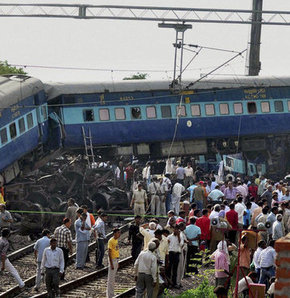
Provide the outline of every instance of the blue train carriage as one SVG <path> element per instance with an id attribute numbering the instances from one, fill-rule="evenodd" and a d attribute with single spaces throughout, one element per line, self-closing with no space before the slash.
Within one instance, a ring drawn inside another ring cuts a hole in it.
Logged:
<path id="1" fill-rule="evenodd" d="M 17 176 L 26 162 L 32 163 L 34 161 L 35 151 L 46 142 L 48 137 L 47 110 L 47 106 L 46 97 L 42 83 L 40 80 L 23 75 L 0 76 L 0 150 L 1 154 L 0 165 L 0 173 L 4 177 L 6 184 Z"/>
<path id="2" fill-rule="evenodd" d="M 290 100 L 290 78 L 261 78 L 244 77 L 231 79 L 226 78 L 201 81 L 194 85 L 194 89 L 184 91 L 179 95 L 170 90 L 168 82 L 134 81 L 127 81 L 116 83 L 102 83 L 51 84 L 46 86 L 49 99 L 58 106 L 57 113 L 64 126 L 65 133 L 64 146 L 70 148 L 84 148 L 84 143 L 82 133 L 82 127 L 92 130 L 93 146 L 104 146 L 117 145 L 122 146 L 118 152 L 132 154 L 134 145 L 137 150 L 136 154 L 144 153 L 151 154 L 156 148 L 160 156 L 165 156 L 169 153 L 171 141 L 176 130 L 176 141 L 171 149 L 171 155 L 198 154 L 207 154 L 210 146 L 219 147 L 234 147 L 231 151 L 236 151 L 236 146 L 245 150 L 262 150 L 266 149 L 252 147 L 251 140 L 255 143 L 257 136 L 266 136 L 272 134 L 288 134 L 290 130 L 289 120 Z M 176 128 L 176 118 L 179 113 L 179 120 Z M 185 86 L 190 82 L 184 82 Z"/>

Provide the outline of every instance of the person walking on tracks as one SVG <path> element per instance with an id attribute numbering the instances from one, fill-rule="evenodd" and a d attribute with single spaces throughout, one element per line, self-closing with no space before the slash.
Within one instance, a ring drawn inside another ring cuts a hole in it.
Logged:
<path id="1" fill-rule="evenodd" d="M 50 246 L 50 241 L 49 237 L 50 235 L 50 231 L 46 229 L 44 229 L 42 233 L 42 237 L 43 236 L 41 239 L 37 240 L 34 246 L 34 253 L 35 259 L 37 263 L 37 269 L 36 276 L 35 287 L 34 288 L 36 292 L 39 290 L 41 282 L 41 263 L 43 255 L 44 249 Z"/>
<path id="2" fill-rule="evenodd" d="M 63 218 L 63 225 L 60 226 L 56 228 L 54 232 L 54 236 L 57 240 L 57 246 L 62 249 L 63 252 L 65 265 L 65 269 L 66 269 L 68 263 L 69 255 L 70 254 L 72 254 L 72 235 L 70 230 L 71 224 L 71 219 L 67 218 Z M 61 278 L 61 280 L 64 280 L 65 272 L 65 270 Z"/>
<path id="3" fill-rule="evenodd" d="M 64 259 L 63 252 L 57 245 L 57 241 L 54 237 L 50 241 L 50 247 L 45 248 L 43 255 L 41 266 L 42 275 L 44 275 L 44 270 L 46 276 L 45 278 L 46 286 L 49 298 L 53 298 L 59 296 L 59 285 L 60 275 L 62 275 L 64 271 Z"/>
<path id="4" fill-rule="evenodd" d="M 108 250 L 109 262 L 107 287 L 106 296 L 107 298 L 111 298 L 115 296 L 114 294 L 114 290 L 115 278 L 117 270 L 119 266 L 118 264 L 119 254 L 118 238 L 120 237 L 121 233 L 119 228 L 115 228 L 113 231 L 113 235 L 108 242 Z"/>
<path id="5" fill-rule="evenodd" d="M 9 248 L 9 245 L 8 238 L 10 234 L 10 230 L 6 228 L 4 228 L 1 233 L 2 237 L 0 239 L 0 246 L 1 266 L 1 274 L 6 268 L 7 272 L 8 270 L 16 280 L 21 290 L 22 289 L 23 289 L 25 285 L 21 278 L 20 278 L 19 274 L 13 265 L 12 265 L 7 257 L 7 252 Z"/>
<path id="6" fill-rule="evenodd" d="M 148 250 L 142 251 L 135 262 L 134 267 L 136 277 L 135 278 L 137 282 L 136 285 L 136 298 L 144 297 L 145 288 L 147 291 L 147 297 L 149 298 L 153 297 L 153 289 L 156 284 L 157 280 L 157 258 L 153 253 L 156 248 L 156 242 L 150 242 L 148 246 Z"/>

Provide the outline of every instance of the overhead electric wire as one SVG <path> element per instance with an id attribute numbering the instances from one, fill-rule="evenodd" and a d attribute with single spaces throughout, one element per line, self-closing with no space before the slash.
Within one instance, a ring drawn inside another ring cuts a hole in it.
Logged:
<path id="1" fill-rule="evenodd" d="M 235 53 L 239 53 L 239 51 L 225 49 L 212 47 L 204 46 L 197 45 L 191 44 L 183 44 L 186 46 L 198 48 L 200 48 L 212 50 L 226 52 Z"/>

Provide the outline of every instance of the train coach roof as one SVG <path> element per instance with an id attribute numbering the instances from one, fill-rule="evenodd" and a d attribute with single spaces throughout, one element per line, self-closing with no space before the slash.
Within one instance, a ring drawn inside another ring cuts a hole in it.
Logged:
<path id="1" fill-rule="evenodd" d="M 6 108 L 12 105 L 17 104 L 23 99 L 35 94 L 44 88 L 43 84 L 40 80 L 30 77 L 22 75 L 15 75 L 13 76 L 0 76 L 0 108 Z"/>
<path id="2" fill-rule="evenodd" d="M 168 90 L 170 82 L 168 81 L 133 80 L 126 80 L 119 82 L 95 82 L 67 83 L 48 83 L 44 84 L 48 96 L 48 100 L 56 97 L 60 95 L 101 93 L 108 92 L 131 92 L 140 91 L 163 90 Z M 230 78 L 226 77 L 209 79 L 205 79 L 196 83 L 188 89 L 191 89 L 189 90 L 216 89 L 251 88 L 266 87 L 290 86 L 290 77 L 248 77 L 245 76 L 241 77 Z M 182 85 L 186 86 L 195 80 L 191 81 L 184 81 Z"/>

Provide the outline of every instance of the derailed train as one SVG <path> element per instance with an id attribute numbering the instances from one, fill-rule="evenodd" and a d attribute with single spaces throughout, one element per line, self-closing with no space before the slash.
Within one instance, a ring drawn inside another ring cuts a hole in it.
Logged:
<path id="1" fill-rule="evenodd" d="M 178 93 L 170 89 L 168 82 L 153 82 L 145 80 L 127 81 L 116 83 L 54 83 L 44 84 L 39 80 L 28 76 L 18 75 L 0 77 L 0 171 L 6 182 L 11 181 L 26 164 L 33 163 L 44 154 L 58 148 L 77 150 L 84 150 L 84 139 L 83 130 L 87 136 L 91 132 L 93 145 L 100 154 L 115 156 L 120 155 L 147 155 L 153 157 L 167 157 L 169 153 L 173 156 L 191 155 L 201 159 L 214 158 L 216 154 L 223 154 L 243 152 L 249 160 L 266 160 L 270 170 L 283 172 L 287 170 L 290 126 L 290 78 L 256 78 L 248 77 L 229 79 L 209 79 L 194 84 L 192 88 Z M 173 147 L 170 145 L 174 137 Z"/>

